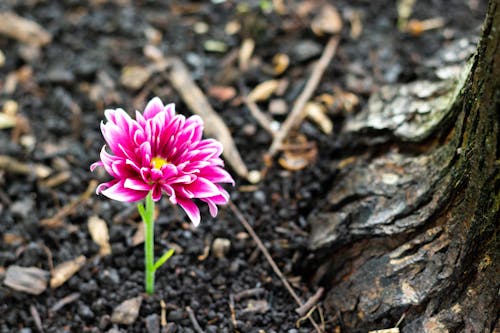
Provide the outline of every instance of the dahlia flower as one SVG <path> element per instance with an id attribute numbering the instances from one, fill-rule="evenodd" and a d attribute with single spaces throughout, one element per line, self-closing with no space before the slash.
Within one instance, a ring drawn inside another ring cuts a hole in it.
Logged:
<path id="1" fill-rule="evenodd" d="M 145 199 L 150 192 L 153 201 L 160 200 L 163 193 L 167 195 L 172 203 L 181 206 L 196 227 L 200 221 L 200 211 L 194 200 L 198 199 L 208 204 L 210 214 L 215 217 L 218 211 L 217 206 L 228 202 L 229 196 L 219 183 L 235 183 L 229 173 L 223 169 L 223 162 L 220 156 L 222 152 L 222 144 L 214 139 L 202 139 L 203 121 L 199 116 L 186 117 L 175 114 L 175 104 L 164 105 L 159 98 L 155 97 L 147 105 L 143 113 L 137 112 L 134 120 L 122 109 L 109 109 L 105 111 L 106 123 L 101 123 L 101 130 L 110 152 L 106 151 L 106 145 L 102 148 L 99 161 L 91 165 L 91 171 L 101 165 L 113 179 L 98 186 L 96 192 L 118 201 L 133 202 Z"/>

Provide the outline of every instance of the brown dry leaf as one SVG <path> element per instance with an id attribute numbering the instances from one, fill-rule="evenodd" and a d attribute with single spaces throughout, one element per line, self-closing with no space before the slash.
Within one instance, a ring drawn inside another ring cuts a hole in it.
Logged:
<path id="1" fill-rule="evenodd" d="M 69 261 L 64 262 L 58 265 L 54 268 L 53 275 L 50 281 L 50 287 L 54 289 L 62 285 L 77 272 L 79 271 L 81 267 L 85 264 L 86 260 L 85 256 L 81 255 L 81 256 Z"/>
<path id="2" fill-rule="evenodd" d="M 222 102 L 224 102 L 228 101 L 232 99 L 236 96 L 237 93 L 235 88 L 230 86 L 221 86 L 213 85 L 215 86 L 211 86 L 208 92 L 209 96 L 213 97 L 217 99 Z"/>
<path id="3" fill-rule="evenodd" d="M 256 102 L 260 101 L 264 101 L 270 98 L 270 97 L 277 89 L 279 85 L 279 81 L 277 80 L 269 80 L 261 83 L 256 86 L 249 94 L 247 98 L 248 101 Z"/>
<path id="4" fill-rule="evenodd" d="M 318 151 L 315 143 L 307 141 L 307 137 L 300 135 L 290 140 L 283 145 L 284 150 L 282 155 L 278 161 L 281 166 L 286 169 L 292 171 L 297 171 L 303 169 L 316 159 Z"/>
<path id="5" fill-rule="evenodd" d="M 308 102 L 305 106 L 305 111 L 306 117 L 314 122 L 324 133 L 328 135 L 332 133 L 333 129 L 333 124 L 329 117 L 326 114 L 326 109 L 321 104 L 313 102 Z"/>
<path id="6" fill-rule="evenodd" d="M 122 70 L 120 81 L 122 85 L 129 89 L 136 90 L 144 86 L 147 80 L 151 77 L 152 73 L 151 69 L 141 66 L 137 66 L 134 65 L 130 66 L 125 66 Z"/>
<path id="7" fill-rule="evenodd" d="M 142 303 L 142 296 L 137 297 L 126 300 L 117 306 L 114 310 L 112 314 L 111 320 L 113 323 L 120 324 L 129 325 L 134 323 L 138 317 L 140 308 Z"/>
<path id="8" fill-rule="evenodd" d="M 321 7 L 317 16 L 313 20 L 311 24 L 311 28 L 317 36 L 322 36 L 325 34 L 335 34 L 339 33 L 342 29 L 342 21 L 341 17 L 339 13 L 335 7 L 329 4 L 326 4 Z"/>
<path id="9" fill-rule="evenodd" d="M 279 53 L 274 56 L 273 55 L 272 61 L 274 73 L 275 75 L 279 75 L 286 71 L 289 65 L 290 61 L 290 60 L 289 56 L 283 53 Z"/>
<path id="10" fill-rule="evenodd" d="M 47 287 L 47 283 L 49 275 L 49 272 L 36 267 L 23 267 L 15 265 L 12 265 L 7 268 L 6 276 L 4 282 L 5 285 L 15 290 L 35 295 L 38 295 L 45 291 Z"/>
<path id="11" fill-rule="evenodd" d="M 94 242 L 100 246 L 99 254 L 103 256 L 107 255 L 111 253 L 111 247 L 109 243 L 109 234 L 107 225 L 105 221 L 97 216 L 91 216 L 88 220 L 88 228 L 91 236 Z"/>
<path id="12" fill-rule="evenodd" d="M 244 71 L 248 70 L 250 60 L 252 56 L 255 46 L 255 42 L 252 38 L 247 38 L 243 40 L 243 41 L 239 51 L 239 66 L 240 70 Z"/>

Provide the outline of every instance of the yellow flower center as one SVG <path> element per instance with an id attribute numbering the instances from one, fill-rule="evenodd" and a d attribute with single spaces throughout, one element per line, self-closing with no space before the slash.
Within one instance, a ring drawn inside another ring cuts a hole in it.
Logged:
<path id="1" fill-rule="evenodd" d="M 153 157 L 151 160 L 151 166 L 156 169 L 160 170 L 162 166 L 166 164 L 169 164 L 169 162 L 163 158 L 159 157 Z"/>

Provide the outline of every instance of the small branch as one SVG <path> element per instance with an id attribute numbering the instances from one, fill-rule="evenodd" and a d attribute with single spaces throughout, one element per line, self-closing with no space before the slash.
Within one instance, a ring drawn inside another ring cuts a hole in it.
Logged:
<path id="1" fill-rule="evenodd" d="M 256 119 L 260 126 L 273 136 L 275 135 L 276 131 L 271 128 L 273 127 L 270 126 L 273 121 L 273 119 L 263 112 L 262 112 L 258 106 L 254 101 L 250 100 L 245 96 L 243 99 L 245 104 L 254 118 Z"/>
<path id="2" fill-rule="evenodd" d="M 256 244 L 263 254 L 275 273 L 280 279 L 283 284 L 292 297 L 299 306 L 303 306 L 303 303 L 284 276 L 281 271 L 260 239 L 246 219 L 241 212 L 231 200 L 227 203 L 237 218 L 251 236 Z M 318 325 L 311 316 L 308 318 L 318 333 L 321 333 L 322 331 Z"/>
<path id="3" fill-rule="evenodd" d="M 205 333 L 199 324 L 191 307 L 187 306 L 186 309 L 188 313 L 190 319 L 193 325 L 194 330 L 199 333 Z"/>
<path id="4" fill-rule="evenodd" d="M 269 157 L 273 157 L 280 148 L 284 140 L 288 135 L 290 131 L 300 124 L 304 117 L 304 113 L 303 111 L 305 106 L 317 87 L 323 74 L 336 52 L 340 37 L 338 36 L 331 36 L 323 51 L 323 53 L 319 60 L 316 64 L 308 80 L 304 89 L 295 102 L 292 110 L 282 125 L 279 131 L 277 131 L 268 152 Z"/>
<path id="5" fill-rule="evenodd" d="M 220 116 L 214 111 L 206 97 L 202 91 L 193 80 L 188 69 L 181 59 L 174 57 L 170 57 L 165 59 L 167 66 L 167 71 L 164 75 L 171 83 L 174 88 L 178 91 L 185 104 L 190 108 L 192 112 L 199 115 L 204 121 L 205 128 L 208 135 L 214 137 L 221 142 L 224 148 L 223 155 L 234 170 L 238 175 L 244 178 L 248 178 L 248 170 L 239 153 L 229 130 Z"/>
<path id="6" fill-rule="evenodd" d="M 295 309 L 295 310 L 300 316 L 304 316 L 313 306 L 315 306 L 318 301 L 322 296 L 324 291 L 324 288 L 320 287 L 314 295 L 309 298 L 303 305 Z"/>

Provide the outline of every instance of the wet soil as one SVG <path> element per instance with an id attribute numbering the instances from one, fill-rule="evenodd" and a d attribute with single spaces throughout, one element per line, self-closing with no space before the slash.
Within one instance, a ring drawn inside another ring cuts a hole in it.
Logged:
<path id="1" fill-rule="evenodd" d="M 274 77 L 268 70 L 273 56 L 278 53 L 289 54 L 290 66 L 280 77 L 289 82 L 281 98 L 290 106 L 302 89 L 312 64 L 319 56 L 327 39 L 315 36 L 309 26 L 321 3 L 316 1 L 286 1 L 286 14 L 264 9 L 271 1 L 156 2 L 119 0 L 113 1 L 19 1 L 9 0 L 0 2 L 0 10 L 14 12 L 43 26 L 52 36 L 52 41 L 40 49 L 0 35 L 0 49 L 6 58 L 0 69 L 0 106 L 15 100 L 20 121 L 15 127 L 0 130 L 0 155 L 8 156 L 28 165 L 43 165 L 51 168 L 51 177 L 65 173 L 70 176 L 51 184 L 33 174 L 19 174 L 13 170 L 0 170 L 0 280 L 4 279 L 8 266 L 37 267 L 47 271 L 56 265 L 83 255 L 88 261 L 59 288 L 48 288 L 38 296 L 16 291 L 0 283 L 0 332 L 181 332 L 197 331 L 186 307 L 190 307 L 204 332 L 310 332 L 313 328 L 307 320 L 299 321 L 294 301 L 231 211 L 223 208 L 214 220 L 203 207 L 201 225 L 195 229 L 188 222 L 182 211 L 162 200 L 156 225 L 156 254 L 174 246 L 176 253 L 157 273 L 155 295 L 143 295 L 143 249 L 133 238 L 141 223 L 134 207 L 94 195 L 81 201 L 54 226 L 45 226 L 40 221 L 54 216 L 67 204 L 81 197 L 92 180 L 106 181 L 103 173 L 90 174 L 89 165 L 96 160 L 103 143 L 99 128 L 104 108 L 142 109 L 149 98 L 158 95 L 165 102 L 175 102 L 179 112 L 189 115 L 189 111 L 177 93 L 161 75 L 154 75 L 141 87 L 132 89 L 119 82 L 123 68 L 131 65 L 146 66 L 152 62 L 143 48 L 150 43 L 167 55 L 178 55 L 189 67 L 193 78 L 206 93 L 215 85 L 236 87 L 237 95 L 228 100 L 213 95 L 208 98 L 228 126 L 249 169 L 261 169 L 272 137 L 260 127 L 241 101 L 241 92 Z M 427 76 L 425 61 L 446 45 L 461 38 L 478 35 L 485 8 L 485 1 L 418 1 L 410 18 L 422 20 L 438 17 L 444 18 L 444 26 L 415 36 L 397 29 L 397 12 L 394 1 L 335 1 L 345 23 L 339 48 L 314 96 L 340 90 L 352 92 L 360 101 L 350 113 L 342 108 L 328 114 L 334 123 L 334 134 L 326 135 L 312 122 L 304 122 L 300 131 L 317 145 L 318 155 L 301 171 L 289 171 L 274 163 L 261 183 L 253 185 L 238 177 L 236 186 L 228 189 L 235 204 L 247 218 L 301 298 L 305 300 L 319 288 L 308 280 L 316 268 L 308 264 L 315 255 L 308 251 L 308 214 L 325 194 L 335 177 L 330 161 L 351 153 L 335 141 L 345 119 L 364 106 L 370 94 L 382 85 L 409 81 Z M 87 228 L 88 219 L 95 214 L 107 222 L 112 253 L 102 257 Z M 121 302 L 139 296 L 143 297 L 137 319 L 130 325 L 113 323 L 110 316 Z M 239 71 L 234 56 L 244 37 L 256 40 L 253 61 L 246 72 Z M 216 238 L 226 238 L 231 244 L 229 251 L 221 258 L 206 252 Z M 326 330 L 342 329 L 341 319 L 335 313 L 324 313 Z M 353 38 L 349 21 L 354 15 L 361 19 L 362 31 L 358 38 Z M 233 297 L 241 291 L 259 288 L 248 297 Z M 230 35 L 228 29 L 237 21 L 241 28 Z M 64 297 L 69 297 L 67 304 L 54 308 Z M 206 41 L 219 41 L 215 51 Z M 276 120 L 284 121 L 285 115 L 273 115 Z M 162 325 L 162 304 L 167 325 Z M 266 101 L 258 105 L 267 110 Z"/>

